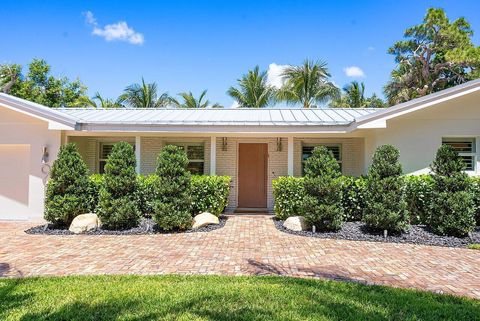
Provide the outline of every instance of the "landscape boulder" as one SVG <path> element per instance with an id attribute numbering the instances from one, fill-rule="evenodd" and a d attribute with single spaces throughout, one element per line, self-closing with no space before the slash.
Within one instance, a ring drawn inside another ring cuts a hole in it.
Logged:
<path id="1" fill-rule="evenodd" d="M 195 229 L 203 227 L 211 224 L 218 225 L 219 223 L 219 218 L 216 216 L 212 214 L 207 212 L 202 212 L 204 213 L 199 214 L 194 217 L 194 222 L 192 228 L 193 229 Z"/>
<path id="2" fill-rule="evenodd" d="M 303 216 L 293 216 L 288 218 L 284 221 L 283 226 L 287 229 L 294 231 L 304 231 L 309 229 L 309 225 L 308 224 Z"/>
<path id="3" fill-rule="evenodd" d="M 97 215 L 92 213 L 88 213 L 86 214 L 82 214 L 75 217 L 72 222 L 68 230 L 76 234 L 82 233 L 102 227 L 101 226 L 101 222 Z"/>

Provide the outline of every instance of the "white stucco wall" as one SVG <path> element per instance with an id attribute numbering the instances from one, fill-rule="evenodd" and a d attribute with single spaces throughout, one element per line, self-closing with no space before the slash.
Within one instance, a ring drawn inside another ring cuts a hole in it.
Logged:
<path id="1" fill-rule="evenodd" d="M 42 172 L 42 164 L 43 146 L 47 147 L 49 158 L 48 166 L 52 164 L 55 159 L 61 144 L 61 131 L 48 129 L 48 122 L 10 110 L 0 105 L 0 219 L 14 219 L 23 220 L 28 219 L 39 220 L 43 218 L 45 185 L 47 175 Z M 48 171 L 48 167 L 43 168 Z"/>
<path id="2" fill-rule="evenodd" d="M 442 142 L 442 137 L 476 137 L 477 143 L 477 153 L 479 153 L 480 133 L 480 94 L 478 92 L 465 96 L 409 114 L 404 115 L 387 121 L 387 129 L 365 130 L 365 171 L 371 163 L 371 158 L 376 147 L 385 144 L 392 144 L 400 150 L 400 159 L 405 173 L 412 173 L 416 174 L 428 172 L 428 168 Z M 478 157 L 477 162 L 477 168 L 476 175 L 480 174 Z"/>

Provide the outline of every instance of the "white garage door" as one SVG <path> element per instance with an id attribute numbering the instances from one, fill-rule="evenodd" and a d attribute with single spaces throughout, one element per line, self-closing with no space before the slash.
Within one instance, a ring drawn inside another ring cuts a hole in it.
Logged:
<path id="1" fill-rule="evenodd" d="M 29 218 L 30 212 L 28 207 L 29 195 L 29 166 L 30 150 L 29 145 L 0 145 L 0 219 L 17 219 L 21 220 Z"/>

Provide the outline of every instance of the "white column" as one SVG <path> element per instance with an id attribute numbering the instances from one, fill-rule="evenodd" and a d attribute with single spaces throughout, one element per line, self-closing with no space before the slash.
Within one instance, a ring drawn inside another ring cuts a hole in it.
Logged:
<path id="1" fill-rule="evenodd" d="M 289 136 L 288 139 L 287 153 L 288 172 L 288 176 L 293 176 L 294 174 L 294 138 L 293 136 Z"/>
<path id="2" fill-rule="evenodd" d="M 141 166 L 141 138 L 140 136 L 136 136 L 135 139 L 135 148 L 136 166 L 136 173 L 139 174 L 140 174 Z"/>
<path id="3" fill-rule="evenodd" d="M 213 136 L 211 137 L 210 148 L 210 175 L 216 175 L 216 138 L 218 137 Z"/>

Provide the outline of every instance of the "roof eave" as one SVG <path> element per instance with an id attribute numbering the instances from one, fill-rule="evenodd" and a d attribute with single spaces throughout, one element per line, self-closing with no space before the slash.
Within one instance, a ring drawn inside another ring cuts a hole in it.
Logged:
<path id="1" fill-rule="evenodd" d="M 70 130 L 75 129 L 76 125 L 76 120 L 73 118 L 61 112 L 55 110 L 51 108 L 16 97 L 6 94 L 0 92 L 0 104 L 5 107 L 12 110 L 25 114 L 38 119 L 48 122 L 49 126 L 49 129 L 56 130 Z"/>
<path id="2" fill-rule="evenodd" d="M 387 120 L 409 113 L 417 111 L 421 109 L 436 105 L 480 90 L 480 78 L 463 84 L 422 97 L 403 103 L 384 109 L 374 113 L 357 118 L 352 124 L 352 127 L 361 129 L 364 128 L 385 128 Z"/>
<path id="3" fill-rule="evenodd" d="M 232 133 L 253 133 L 290 134 L 313 133 L 346 133 L 350 131 L 349 124 L 319 125 L 263 125 L 259 124 L 253 125 L 210 125 L 174 124 L 170 125 L 166 124 L 130 124 L 92 123 L 82 123 L 77 126 L 76 131 L 99 132 L 158 132 L 181 133 L 215 133 L 219 134 Z"/>

